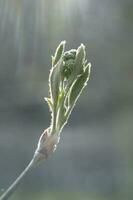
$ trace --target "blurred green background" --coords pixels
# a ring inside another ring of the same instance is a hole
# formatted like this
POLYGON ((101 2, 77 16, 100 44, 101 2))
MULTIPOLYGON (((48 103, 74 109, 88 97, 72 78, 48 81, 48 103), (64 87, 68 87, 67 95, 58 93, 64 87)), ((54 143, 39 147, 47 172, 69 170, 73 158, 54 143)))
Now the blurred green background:
POLYGON ((50 159, 37 169, 32 171, 12 198, 12 200, 17 199, 40 200, 44 199, 51 200, 63 200, 67 199, 72 200, 128 200, 133 198, 133 152, 132 143, 133 137, 132 133, 133 127, 133 18, 133 0, 18 0, 0 0, 0 189, 1 193, 5 190, 24 168, 31 159, 39 137, 43 130, 49 126, 50 118, 48 107, 44 101, 43 97, 48 95, 48 77, 51 64, 51 56, 61 40, 67 40, 67 49, 76 48, 82 43, 86 44, 87 58, 92 64, 92 71, 89 83, 79 100, 72 114, 68 124, 63 131, 59 145, 54 155, 49 158, 50 159))

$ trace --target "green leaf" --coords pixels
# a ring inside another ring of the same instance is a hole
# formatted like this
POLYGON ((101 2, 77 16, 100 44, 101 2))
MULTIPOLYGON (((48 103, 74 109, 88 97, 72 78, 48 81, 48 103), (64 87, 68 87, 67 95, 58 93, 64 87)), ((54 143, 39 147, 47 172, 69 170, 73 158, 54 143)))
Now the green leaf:
POLYGON ((52 68, 50 72, 49 81, 50 95, 52 99, 54 105, 57 105, 58 98, 59 94, 59 92, 61 81, 61 74, 63 66, 63 61, 61 58, 58 63, 52 68))
POLYGON ((73 71, 68 81, 68 87, 70 87, 77 78, 77 76, 83 73, 83 66, 85 59, 85 54, 86 56, 85 51, 85 47, 82 43, 78 48, 76 52, 75 65, 74 63, 73 71))
POLYGON ((68 104, 70 107, 74 104, 75 104, 82 91, 87 84, 88 79, 89 81, 90 70, 90 66, 91 68, 90 62, 86 67, 84 72, 80 75, 72 86, 71 91, 70 89, 68 100, 68 104))
POLYGON ((85 47, 82 43, 77 50, 76 58, 75 63, 75 67, 76 65, 75 70, 77 75, 81 74, 83 71, 83 64, 85 60, 85 55, 86 55, 85 51, 85 47))
POLYGON ((65 48, 65 42, 61 42, 59 46, 57 48, 54 56, 52 56, 52 67, 50 71, 49 80, 49 82, 50 98, 45 98, 48 104, 51 111, 51 124, 50 129, 52 134, 59 133, 67 122, 68 119, 73 109, 78 98, 86 85, 89 78, 91 65, 87 63, 86 56, 85 47, 82 43, 77 50, 74 49, 64 52, 65 48))
POLYGON ((64 52, 65 48, 65 43, 67 42, 63 41, 62 41, 57 48, 55 52, 54 58, 52 55, 52 66, 56 65, 62 56, 64 52))

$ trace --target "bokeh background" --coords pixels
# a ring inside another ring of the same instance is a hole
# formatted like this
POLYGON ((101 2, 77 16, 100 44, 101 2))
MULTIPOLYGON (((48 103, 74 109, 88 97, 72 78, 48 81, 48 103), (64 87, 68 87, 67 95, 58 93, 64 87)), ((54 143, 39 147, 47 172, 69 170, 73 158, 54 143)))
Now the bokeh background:
POLYGON ((132 132, 133 128, 133 0, 18 0, 0 0, 0 194, 4 191, 25 167, 31 159, 37 143, 38 139, 44 128, 48 127, 50 122, 50 116, 48 107, 44 101, 43 97, 48 95, 48 77, 51 64, 51 56, 61 40, 67 40, 67 49, 76 48, 82 43, 86 44, 87 58, 92 64, 92 71, 90 80, 75 108, 67 125, 63 131, 59 145, 54 155, 49 158, 50 159, 37 169, 32 171, 11 199, 13 200, 17 199, 40 200, 44 199, 51 200, 63 200, 67 199, 72 200, 128 200, 133 198, 133 150, 132 146, 133 136, 132 132))

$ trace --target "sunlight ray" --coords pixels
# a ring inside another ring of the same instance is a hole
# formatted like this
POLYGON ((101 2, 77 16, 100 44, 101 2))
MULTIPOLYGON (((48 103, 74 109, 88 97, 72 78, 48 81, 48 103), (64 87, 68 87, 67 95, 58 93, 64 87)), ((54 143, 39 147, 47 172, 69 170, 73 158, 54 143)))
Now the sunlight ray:
POLYGON ((3 34, 4 34, 7 21, 8 15, 9 6, 8 5, 8 0, 4 0, 6 1, 2 2, 3 4, 1 6, 1 14, 2 12, 1 17, 1 21, 0 19, 1 23, 0 21, 1 25, 1 28, 0 33, 1 31, 1 36, 3 36, 3 34))

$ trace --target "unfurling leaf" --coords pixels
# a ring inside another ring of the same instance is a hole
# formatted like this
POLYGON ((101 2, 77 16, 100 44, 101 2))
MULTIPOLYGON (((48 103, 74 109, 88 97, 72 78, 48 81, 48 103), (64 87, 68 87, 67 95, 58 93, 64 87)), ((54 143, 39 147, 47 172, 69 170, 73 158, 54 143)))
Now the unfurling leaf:
POLYGON ((57 103, 58 98, 59 94, 59 92, 61 81, 61 74, 63 66, 63 61, 61 58, 58 63, 51 69, 49 78, 50 94, 52 98, 53 104, 56 105, 57 103))
POLYGON ((71 106, 75 103, 76 103, 76 101, 80 95, 83 89, 86 85, 88 80, 89 80, 90 70, 91 65, 89 63, 86 67, 85 71, 80 75, 79 76, 73 85, 70 91, 68 99, 68 105, 71 106))
MULTIPOLYGON (((85 60, 85 54, 86 56, 85 51, 85 47, 82 43, 78 48, 76 52, 76 53, 72 69, 73 69, 73 72, 72 72, 70 77, 68 81, 68 87, 70 87, 77 78, 79 75, 83 73, 83 68, 85 60)), ((71 50, 70 51, 71 53, 71 50)))
POLYGON ((83 64, 85 60, 85 47, 82 43, 77 50, 77 52, 75 62, 75 67, 76 65, 75 70, 77 75, 81 74, 83 71, 83 64))
POLYGON ((50 98, 46 98, 46 100, 48 104, 51 111, 51 117, 52 117, 50 129, 51 130, 51 134, 60 133, 65 124, 66 124, 71 112, 73 109, 77 100, 86 84, 89 78, 90 72, 90 64, 91 63, 87 64, 86 56, 85 47, 82 43, 78 48, 79 49, 72 49, 68 51, 65 51, 65 43, 63 40, 57 48, 55 54, 52 58, 52 67, 50 71, 49 80, 49 84, 50 98))
POLYGON ((58 62, 62 56, 64 52, 65 47, 65 43, 67 42, 63 41, 62 41, 57 48, 55 53, 54 58, 52 55, 52 66, 55 66, 58 62))

